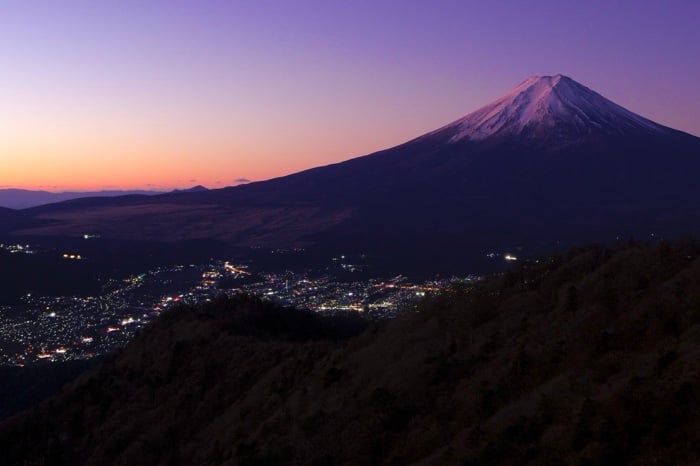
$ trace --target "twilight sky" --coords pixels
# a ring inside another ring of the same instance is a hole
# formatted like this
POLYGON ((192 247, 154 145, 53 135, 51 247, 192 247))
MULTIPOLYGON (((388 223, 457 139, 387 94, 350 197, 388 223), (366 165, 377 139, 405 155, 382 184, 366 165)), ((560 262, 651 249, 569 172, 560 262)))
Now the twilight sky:
POLYGON ((393 146, 443 125, 486 104, 532 75, 565 74, 633 111, 665 125, 700 136, 700 2, 696 0, 481 1, 459 0, 233 0, 224 1, 38 0, 6 0, 0 7, 0 187, 58 190, 117 188, 169 189, 200 184, 213 188, 236 184, 238 178, 261 180, 355 157, 393 146))

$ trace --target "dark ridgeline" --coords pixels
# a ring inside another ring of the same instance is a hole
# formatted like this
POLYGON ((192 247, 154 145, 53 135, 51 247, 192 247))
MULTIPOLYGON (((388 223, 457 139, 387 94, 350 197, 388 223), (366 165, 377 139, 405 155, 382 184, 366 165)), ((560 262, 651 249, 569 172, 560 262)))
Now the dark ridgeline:
POLYGON ((89 465, 116 464, 348 465, 367 464, 565 465, 574 464, 693 464, 700 455, 700 362, 696 356, 700 341, 700 245, 693 240, 640 246, 633 244, 610 249, 600 246, 583 247, 546 260, 528 262, 469 288, 457 288, 429 300, 394 320, 369 324, 354 316, 331 318, 282 308, 243 296, 167 313, 121 351, 30 412, 0 423, 3 464, 89 465))
MULTIPOLYGON (((134 190, 107 190, 87 192, 48 192, 46 191, 6 188, 0 189, 0 206, 16 209, 22 209, 42 205, 61 202, 73 199, 89 197, 110 197, 130 195, 153 195, 162 193, 158 191, 134 190)), ((203 187, 199 186, 191 189, 203 187)))
POLYGON ((531 251, 548 251, 563 244, 594 240, 611 241, 618 237, 648 237, 651 233, 668 237, 697 232, 700 228, 700 186, 695 177, 700 171, 700 138, 667 128, 634 114, 565 76, 532 77, 498 100, 442 128, 388 150, 272 180, 217 190, 172 193, 158 196, 79 200, 27 210, 27 214, 42 217, 44 225, 31 231, 36 234, 61 235, 95 231, 107 238, 167 240, 216 238, 238 246, 305 246, 321 251, 365 252, 400 266, 438 270, 465 270, 465 263, 476 268, 486 252, 519 246, 531 251))

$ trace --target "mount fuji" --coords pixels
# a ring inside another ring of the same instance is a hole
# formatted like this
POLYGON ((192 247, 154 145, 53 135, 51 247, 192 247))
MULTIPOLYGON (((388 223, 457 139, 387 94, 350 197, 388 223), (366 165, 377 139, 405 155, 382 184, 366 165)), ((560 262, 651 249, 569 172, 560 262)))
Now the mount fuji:
POLYGON ((566 76, 565 75, 531 77, 497 100, 458 120, 437 131, 458 129, 456 134, 449 141, 456 142, 463 140, 479 141, 491 138, 510 137, 522 137, 547 142, 554 140, 569 144, 594 136, 619 136, 634 137, 649 131, 663 133, 669 129, 629 111, 566 76))
POLYGON ((433 270, 461 268, 493 251, 542 250, 584 241, 613 241, 617 238, 642 238, 700 233, 700 184, 696 179, 700 169, 700 138, 657 124, 624 108, 564 75, 531 77, 495 101, 443 127, 395 147, 369 155, 275 179, 207 192, 173 193, 158 196, 78 200, 24 211, 43 225, 21 231, 27 235, 74 235, 92 231, 105 237, 160 240, 217 239, 237 246, 304 247, 321 251, 357 251, 380 256, 393 263, 430 264, 433 270))

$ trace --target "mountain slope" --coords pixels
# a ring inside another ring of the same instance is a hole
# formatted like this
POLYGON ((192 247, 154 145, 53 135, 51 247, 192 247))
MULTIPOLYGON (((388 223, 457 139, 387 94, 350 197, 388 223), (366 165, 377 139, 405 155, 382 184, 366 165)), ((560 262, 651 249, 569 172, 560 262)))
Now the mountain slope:
POLYGON ((29 212, 47 223, 28 232, 32 234, 77 234, 92 230, 106 237, 155 239, 218 238, 239 246, 308 247, 370 253, 392 260, 411 261, 419 267, 429 258, 436 267, 458 266, 492 251, 517 247, 547 249, 559 244, 591 240, 609 241, 619 236, 675 235, 700 232, 700 208, 695 201, 700 195, 695 175, 700 169, 700 138, 658 125, 615 104, 567 77, 532 77, 500 99, 451 124, 396 147, 362 157, 276 179, 225 189, 191 193, 175 193, 143 199, 93 200, 34 209, 29 212))
POLYGON ((18 213, 17 211, 9 208, 0 207, 0 219, 4 220, 9 219, 17 215, 18 213))
POLYGON ((140 194, 141 195, 154 195, 162 193, 157 191, 133 190, 128 191, 112 190, 108 190, 89 192, 61 192, 57 193, 53 192, 18 189, 0 189, 0 206, 16 209, 23 209, 53 203, 62 202, 68 200, 89 197, 111 197, 140 194))
POLYGON ((12 209, 8 208, 0 207, 0 234, 3 234, 16 228, 26 226, 26 221, 28 216, 19 211, 12 209))
POLYGON ((351 465, 356 464, 638 464, 692 464, 700 454, 700 411, 696 402, 700 385, 700 364, 697 357, 700 323, 700 243, 687 241, 639 247, 633 244, 613 250, 595 246, 579 248, 563 256, 528 263, 466 289, 462 287, 428 301, 396 320, 373 326, 348 342, 310 319, 242 297, 165 315, 114 359, 79 380, 37 410, 0 424, 0 441, 7 464, 167 464, 351 465))

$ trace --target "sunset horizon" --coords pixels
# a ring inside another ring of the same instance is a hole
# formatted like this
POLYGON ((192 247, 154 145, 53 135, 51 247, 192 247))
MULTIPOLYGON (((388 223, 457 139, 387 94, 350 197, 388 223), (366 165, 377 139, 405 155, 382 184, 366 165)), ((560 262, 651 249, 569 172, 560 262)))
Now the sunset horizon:
POLYGON ((2 187, 56 191, 115 189, 180 189, 199 184, 212 188, 231 186, 240 178, 261 181, 387 149, 466 115, 533 75, 565 74, 634 112, 659 123, 695 135, 700 134, 700 64, 687 58, 700 55, 700 34, 694 24, 700 5, 670 8, 652 4, 636 4, 633 12, 623 5, 563 5, 542 1, 539 8, 513 4, 478 6, 450 0, 437 3, 412 0, 397 8, 390 2, 363 2, 350 5, 320 4, 307 0, 293 6, 283 2, 260 6, 212 2, 203 8, 154 2, 147 9, 135 4, 81 4, 68 8, 49 3, 9 5, 2 19, 0 35, 8 65, 0 95, 7 104, 0 120, 4 133, 2 187))
MULTIPOLYGON (((297 173, 301 171, 344 161, 390 148, 406 142, 429 132, 429 130, 424 130, 390 146, 376 148, 363 153, 349 156, 318 165, 296 167, 288 169, 289 171, 280 171, 279 167, 274 167, 270 173, 264 171, 260 178, 236 177, 231 181, 230 177, 218 176, 198 179, 194 178, 184 180, 180 178, 161 178, 163 170, 168 174, 169 163, 165 161, 156 159, 159 165, 152 164, 151 171, 145 170, 146 175, 140 174, 136 181, 124 181, 118 174, 116 179, 111 176, 103 182, 99 181, 100 176, 95 176, 88 184, 83 181, 73 182, 71 177, 81 175, 70 174, 63 179, 64 184, 51 184, 52 176, 46 179, 43 184, 27 185, 1 185, 0 189, 39 190, 58 193, 69 192, 94 192, 111 190, 118 191, 128 191, 139 190, 159 192, 167 192, 180 189, 186 189, 196 186, 202 186, 208 189, 216 189, 235 186, 251 182, 264 181, 297 173), (160 178, 158 183, 151 182, 147 176, 151 173, 156 173, 153 178, 160 178)), ((200 166, 196 165, 191 167, 189 173, 196 173, 200 166)), ((463 117, 481 108, 481 105, 462 116, 463 117)), ((531 75, 528 79, 536 77, 545 75, 531 75)), ((565 76, 563 72, 555 74, 565 76)))

